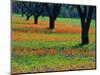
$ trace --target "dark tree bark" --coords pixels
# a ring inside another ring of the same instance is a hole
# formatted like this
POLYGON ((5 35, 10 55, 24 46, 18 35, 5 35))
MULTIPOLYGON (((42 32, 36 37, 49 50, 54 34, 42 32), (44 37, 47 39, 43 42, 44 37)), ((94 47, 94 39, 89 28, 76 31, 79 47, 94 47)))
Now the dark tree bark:
POLYGON ((24 12, 23 1, 21 6, 22 18, 24 16, 24 12))
POLYGON ((61 5, 62 4, 52 4, 51 8, 48 4, 45 4, 46 9, 49 15, 49 21, 50 19, 49 23, 49 27, 51 30, 55 28, 54 25, 54 23, 60 11, 61 5))
POLYGON ((55 19, 51 17, 50 19, 49 26, 50 29, 54 29, 54 25, 55 19))
POLYGON ((31 14, 26 14, 26 20, 30 20, 28 19, 33 15, 31 14))
POLYGON ((33 8, 32 3, 29 3, 29 6, 27 6, 28 5, 23 2, 23 5, 27 11, 26 11, 26 14, 25 15, 26 15, 26 20, 29 20, 29 18, 33 15, 34 16, 34 24, 38 24, 38 17, 40 16, 41 12, 43 12, 41 11, 42 10, 42 8, 43 7, 42 4, 37 4, 37 2, 33 8), (34 8, 34 9, 33 9, 34 8))
POLYGON ((82 45, 88 44, 89 42, 89 35, 88 34, 91 21, 92 18, 93 6, 84 6, 84 11, 81 10, 83 9, 79 6, 77 6, 77 10, 78 10, 81 21, 81 25, 82 33, 81 32, 82 45))
POLYGON ((34 16, 34 24, 38 24, 38 17, 40 16, 34 16))
POLYGON ((30 16, 27 15, 26 18, 26 20, 29 20, 30 16))
POLYGON ((38 24, 38 19, 42 11, 43 7, 43 5, 42 4, 38 4, 35 6, 35 10, 34 13, 35 11, 34 16, 34 24, 38 24))

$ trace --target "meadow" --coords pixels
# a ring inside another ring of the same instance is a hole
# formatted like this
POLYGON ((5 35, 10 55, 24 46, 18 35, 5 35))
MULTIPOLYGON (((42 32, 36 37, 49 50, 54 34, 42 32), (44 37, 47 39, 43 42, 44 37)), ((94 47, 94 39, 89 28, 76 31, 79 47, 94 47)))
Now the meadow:
POLYGON ((49 28, 48 30, 49 24, 49 18, 40 16, 38 22, 38 24, 34 24, 34 18, 32 17, 27 21, 25 16, 23 17, 22 18, 20 14, 12 14, 12 29, 11 27, 12 33, 12 73, 32 73, 43 72, 62 71, 78 70, 91 69, 95 69, 96 67, 96 41, 95 28, 96 30, 95 20, 92 20, 90 27, 89 33, 89 37, 90 43, 87 45, 83 46, 79 46, 79 43, 81 43, 81 30, 80 19, 76 18, 57 18, 55 24, 55 30, 53 33, 49 28))

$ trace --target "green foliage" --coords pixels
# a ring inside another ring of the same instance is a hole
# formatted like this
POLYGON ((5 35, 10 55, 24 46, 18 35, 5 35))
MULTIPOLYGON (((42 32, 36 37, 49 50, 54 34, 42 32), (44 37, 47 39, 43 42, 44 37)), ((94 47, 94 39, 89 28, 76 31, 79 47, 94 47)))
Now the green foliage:
MULTIPOLYGON (((63 17, 64 18, 66 17, 66 18, 79 18, 78 12, 76 7, 76 5, 62 4, 61 9, 59 14, 59 17, 63 17)), ((32 6, 32 5, 39 4, 38 2, 24 2, 28 6, 31 3, 31 5, 32 7, 29 6, 28 8, 30 9, 31 8, 32 12, 34 9, 37 9, 36 7, 32 6)), ((40 15, 45 15, 45 16, 48 16, 48 14, 47 14, 47 10, 45 9, 45 6, 44 3, 41 3, 43 7, 42 11, 43 10, 42 12, 40 13, 40 15)), ((49 3, 50 9, 51 11, 54 11, 52 9, 55 6, 52 3, 49 3)), ((21 13, 20 10, 22 10, 22 8, 19 7, 19 9, 17 10, 17 9, 13 9, 14 10, 13 13, 14 13, 16 10, 18 14, 19 12, 21 13)), ((15 8, 17 8, 18 6, 22 5, 22 2, 20 2, 20 4, 17 5, 18 2, 20 1, 16 1, 15 5, 16 5, 15 8)), ((95 11, 93 11, 93 18, 95 18, 96 17, 96 12, 95 11)), ((84 5, 80 5, 83 8, 84 5)), ((41 10, 41 8, 38 8, 38 10, 41 10)), ((13 3, 13 7, 14 7, 14 3, 13 3)), ((60 4, 57 4, 57 5, 60 5, 60 4)), ((23 8, 26 9, 26 7, 23 8)), ((37 7, 38 5, 36 5, 37 7)), ((35 13, 35 11, 33 13, 35 13)), ((56 10, 55 12, 57 12, 56 10)), ((96 8, 94 7, 96 9, 96 8)), ((14 1, 15 2, 15 1, 14 1)), ((55 4, 56 5, 56 4, 55 4)), ((29 12, 29 11, 28 11, 29 12)), ((28 14, 29 14, 29 13, 28 14)), ((37 14, 37 13, 36 14, 37 14)))

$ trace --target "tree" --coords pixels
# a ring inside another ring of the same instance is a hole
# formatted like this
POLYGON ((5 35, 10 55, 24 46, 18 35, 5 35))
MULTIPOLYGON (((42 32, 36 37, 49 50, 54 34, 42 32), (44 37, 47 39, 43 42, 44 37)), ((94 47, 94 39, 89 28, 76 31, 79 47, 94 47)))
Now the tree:
POLYGON ((21 4, 21 12, 23 18, 24 15, 24 10, 23 1, 21 4))
POLYGON ((54 23, 60 11, 61 5, 62 4, 45 4, 45 7, 47 11, 49 16, 49 21, 50 19, 49 23, 49 27, 51 30, 55 28, 54 25, 54 23))
POLYGON ((36 25, 38 23, 38 19, 41 14, 43 9, 43 5, 40 3, 35 4, 35 5, 34 9, 35 7, 34 13, 34 17, 35 21, 34 22, 36 25))
POLYGON ((34 24, 37 24, 38 23, 38 19, 42 11, 42 7, 43 7, 41 3, 34 3, 28 2, 30 3, 24 3, 23 1, 23 6, 25 10, 21 11, 23 12, 24 11, 27 18, 26 19, 26 20, 30 20, 29 19, 33 14, 34 18, 34 24))
POLYGON ((92 6, 83 6, 83 9, 82 7, 78 5, 77 8, 81 21, 81 26, 82 30, 81 37, 82 41, 82 45, 88 44, 89 42, 89 35, 88 34, 91 21, 92 17, 92 15, 94 7, 92 6))
POLYGON ((12 12, 15 13, 20 14, 21 12, 21 3, 17 1, 13 0, 12 3, 12 12))

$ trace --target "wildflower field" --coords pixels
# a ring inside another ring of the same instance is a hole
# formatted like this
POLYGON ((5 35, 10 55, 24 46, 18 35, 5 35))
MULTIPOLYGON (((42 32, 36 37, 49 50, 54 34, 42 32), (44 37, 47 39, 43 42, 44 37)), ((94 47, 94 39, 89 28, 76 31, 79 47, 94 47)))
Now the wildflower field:
POLYGON ((12 32, 12 69, 12 73, 32 73, 43 72, 62 71, 78 70, 91 69, 95 69, 96 67, 96 36, 95 32, 96 34, 95 28, 96 30, 95 20, 92 20, 89 31, 89 37, 90 43, 87 45, 81 46, 77 45, 81 42, 81 26, 80 19, 76 18, 57 18, 55 24, 55 29, 56 30, 52 31, 49 29, 49 18, 47 17, 42 17, 40 16, 38 20, 38 24, 34 24, 34 18, 32 17, 27 21, 24 16, 22 18, 20 14, 12 14, 12 24, 11 28, 12 32))

